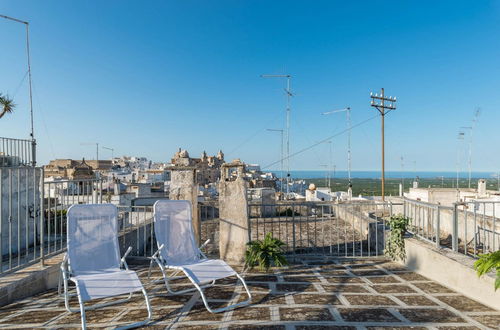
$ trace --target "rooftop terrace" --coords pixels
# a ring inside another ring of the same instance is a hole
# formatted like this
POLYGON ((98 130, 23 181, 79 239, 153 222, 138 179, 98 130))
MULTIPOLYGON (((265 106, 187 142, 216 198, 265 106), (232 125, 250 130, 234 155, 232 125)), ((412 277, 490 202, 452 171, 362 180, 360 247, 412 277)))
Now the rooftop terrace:
MULTIPOLYGON (((247 271, 244 275, 253 295, 253 305, 219 314, 211 314, 205 309, 197 292, 178 296, 167 295, 163 283, 152 283, 147 280, 147 266, 134 266, 146 286, 153 308, 153 319, 147 328, 156 329, 174 328, 185 329, 375 329, 381 328, 444 329, 499 329, 500 312, 479 303, 384 258, 346 259, 314 259, 310 257, 285 268, 269 272, 247 271)), ((58 297, 55 289, 0 308, 0 328, 80 328, 80 313, 71 314, 64 309, 64 300, 58 297)), ((128 303, 87 312, 87 323, 89 327, 114 327, 123 322, 140 320, 147 317, 143 297, 137 293, 128 303)), ((225 281, 215 287, 207 289, 207 296, 215 306, 225 304, 228 299, 236 301, 245 299, 240 286, 235 287, 233 282, 225 281)), ((178 280, 179 287, 188 284, 187 280, 178 280)), ((160 274, 157 270, 153 275, 158 279, 160 274)))

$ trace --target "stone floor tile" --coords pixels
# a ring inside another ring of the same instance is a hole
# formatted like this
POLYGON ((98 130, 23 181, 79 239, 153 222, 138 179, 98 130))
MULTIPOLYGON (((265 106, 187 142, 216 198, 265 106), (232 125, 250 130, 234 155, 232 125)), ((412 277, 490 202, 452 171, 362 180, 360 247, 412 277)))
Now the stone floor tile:
POLYGON ((464 296, 437 296, 436 298, 454 308, 460 311, 469 312, 486 312, 490 311, 494 312, 495 310, 476 301, 464 296))
POLYGON ((389 298, 384 296, 376 295, 344 295, 344 298, 352 305, 362 305, 383 306, 381 305, 397 306, 398 304, 389 298))
POLYGON ((474 326, 439 326, 438 329, 443 330, 472 330, 481 329, 481 328, 474 326))
POLYGON ((325 325, 300 325, 295 327, 296 330, 355 330, 356 328, 357 327, 347 326, 343 326, 325 325))
POLYGON ((63 314, 66 311, 62 310, 55 311, 53 310, 25 310, 23 313, 7 320, 4 319, 0 321, 2 323, 25 325, 34 324, 45 323, 59 315, 63 314))
POLYGON ((370 330, 404 330, 408 329, 419 330, 424 330, 428 329, 426 327, 410 326, 388 327, 390 326, 370 326, 366 328, 370 330))
MULTIPOLYGON (((343 283, 359 283, 361 284, 366 283, 361 279, 363 278, 355 277, 345 277, 347 276, 341 277, 330 277, 324 276, 325 279, 330 283, 342 284, 343 283)), ((320 274, 323 275, 325 274, 320 274)))
POLYGON ((351 275, 345 270, 339 270, 321 269, 316 271, 322 276, 326 276, 333 277, 340 276, 347 277, 351 275))
MULTIPOLYGON (((224 315, 224 313, 210 313, 206 308, 204 304, 200 301, 195 304, 187 314, 182 320, 183 321, 216 321, 221 322, 224 315)), ((219 308, 224 306, 228 304, 221 302, 213 302, 208 304, 212 308, 219 308)))
POLYGON ((395 271, 395 272, 399 271, 403 271, 407 272, 408 270, 405 266, 401 265, 401 264, 390 261, 386 262, 383 262, 379 264, 378 263, 378 267, 381 267, 389 271, 395 271))
POLYGON ((454 293, 454 291, 444 286, 434 282, 428 282, 424 283, 413 283, 413 285, 414 285, 423 291, 427 293, 454 293))
POLYGON ((321 284, 321 285, 327 293, 367 293, 369 292, 364 286, 360 285, 346 285, 340 284, 342 285, 330 284, 321 284))
POLYGON ((287 282, 304 282, 308 283, 313 282, 320 282, 320 278, 316 276, 284 276, 284 281, 287 282))
POLYGON ((412 272, 400 272, 396 274, 396 275, 404 280, 409 282, 422 281, 431 281, 431 280, 419 274, 412 272))
POLYGON ((385 272, 379 269, 362 270, 354 269, 350 271, 357 276, 388 276, 385 272))
POLYGON ((410 306, 436 306, 437 304, 431 300, 423 296, 419 295, 407 295, 409 296, 401 295, 397 295, 396 298, 400 300, 406 304, 410 306))
POLYGON ((251 325, 230 325, 227 329, 242 330, 250 329, 273 330, 284 330, 287 328, 283 325, 274 325, 255 324, 251 325))
POLYGON ((466 322, 464 319, 453 313, 445 309, 423 309, 413 308, 411 309, 400 309, 399 311, 404 317, 413 322, 428 322, 439 323, 462 322, 466 322))
POLYGON ((352 308, 339 308, 338 310, 343 320, 349 322, 399 322, 399 320, 391 314, 388 310, 384 309, 374 309, 352 308))
MULTIPOLYGON (((181 309, 181 308, 153 308, 153 313, 152 322, 165 322, 167 323, 177 317, 181 309)), ((147 311, 145 307, 141 309, 136 309, 128 310, 118 319, 114 322, 123 323, 130 323, 137 322, 143 320, 147 318, 147 311)))
MULTIPOLYGON (((266 305, 279 305, 286 304, 285 294, 262 293, 252 293, 252 299, 251 304, 254 305, 261 305, 259 304, 266 305)), ((238 296, 237 302, 242 302, 247 300, 248 299, 247 295, 242 293, 239 297, 238 296)))
POLYGON ((303 320, 312 321, 332 321, 335 319, 327 308, 317 308, 313 307, 305 309, 303 308, 297 308, 279 307, 280 315, 280 319, 283 321, 305 321, 303 320))
POLYGON ((303 283, 305 284, 276 284, 276 290, 279 292, 310 292, 312 291, 317 292, 316 287, 309 283, 307 284, 303 283))
POLYGON ((371 287, 375 290, 380 293, 415 293, 416 291, 412 289, 412 288, 405 284, 391 284, 387 285, 374 285, 371 287))
POLYGON ((247 282, 273 282, 277 281, 277 277, 274 275, 255 275, 251 274, 253 275, 246 275, 243 279, 247 282))
POLYGON ((470 317, 484 325, 492 328, 496 329, 500 328, 500 315, 496 314, 498 315, 484 315, 470 316, 470 317))
POLYGON ((371 276, 367 277, 364 277, 368 280, 373 283, 401 283, 401 281, 395 277, 393 276, 371 276))
POLYGON ((302 294, 297 294, 293 295, 294 300, 296 304, 310 304, 325 305, 329 304, 334 305, 342 305, 342 304, 338 297, 334 295, 328 294, 308 294, 300 293, 302 294))
POLYGON ((270 309, 269 308, 257 307, 248 307, 246 308, 240 308, 233 311, 231 319, 232 321, 237 320, 253 320, 266 321, 270 321, 271 319, 270 309))

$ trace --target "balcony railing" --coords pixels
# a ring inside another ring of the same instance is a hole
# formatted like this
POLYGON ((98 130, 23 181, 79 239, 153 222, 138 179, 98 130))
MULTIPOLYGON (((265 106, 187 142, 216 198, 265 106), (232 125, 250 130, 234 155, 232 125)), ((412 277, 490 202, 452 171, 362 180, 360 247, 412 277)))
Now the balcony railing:
POLYGON ((0 167, 30 166, 34 166, 36 163, 36 143, 34 140, 16 139, 4 137, 0 137, 0 167))

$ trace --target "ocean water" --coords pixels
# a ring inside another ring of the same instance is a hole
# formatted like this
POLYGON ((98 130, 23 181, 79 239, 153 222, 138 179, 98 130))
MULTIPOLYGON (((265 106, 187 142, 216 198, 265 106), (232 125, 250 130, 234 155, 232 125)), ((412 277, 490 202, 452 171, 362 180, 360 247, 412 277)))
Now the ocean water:
MULTIPOLYGON (((417 176, 420 178, 456 178, 456 172, 448 171, 403 171, 405 172, 397 171, 385 171, 385 178, 413 178, 417 176)), ((327 171, 321 170, 296 170, 291 172, 292 178, 297 179, 325 178, 327 171)), ((363 178, 367 179, 372 178, 380 178, 381 174, 380 171, 351 171, 351 178, 363 178)), ((491 172, 472 172, 472 178, 476 179, 483 178, 487 179, 496 178, 497 173, 491 172)), ((331 173, 332 177, 339 178, 348 178, 348 171, 332 171, 331 173)), ((460 178, 468 178, 468 172, 460 172, 459 174, 460 178)), ((273 171, 277 177, 280 177, 280 171, 273 171)), ((283 175, 286 176, 286 171, 283 175)))

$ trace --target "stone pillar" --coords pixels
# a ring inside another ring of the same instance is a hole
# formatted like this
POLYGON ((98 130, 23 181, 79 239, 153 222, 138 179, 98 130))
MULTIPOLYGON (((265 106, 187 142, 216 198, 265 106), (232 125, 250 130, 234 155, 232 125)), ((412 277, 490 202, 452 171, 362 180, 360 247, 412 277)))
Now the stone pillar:
POLYGON ((231 163, 227 163, 222 165, 221 179, 219 183, 219 211, 220 216, 219 239, 220 258, 231 264, 243 264, 246 248, 246 244, 249 238, 247 192, 247 182, 243 179, 244 169, 244 164, 238 161, 231 163))
POLYGON ((201 234, 201 225, 198 213, 198 185, 196 179, 196 169, 192 167, 173 167, 171 170, 171 178, 169 198, 172 200, 187 200, 191 202, 192 206, 192 220, 195 237, 198 244, 200 244, 201 234))

